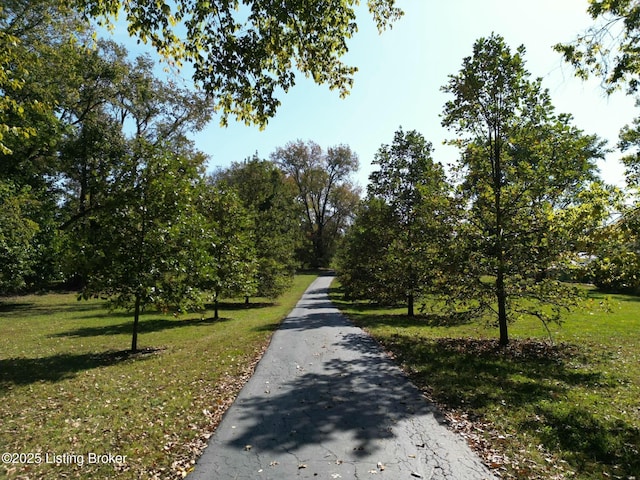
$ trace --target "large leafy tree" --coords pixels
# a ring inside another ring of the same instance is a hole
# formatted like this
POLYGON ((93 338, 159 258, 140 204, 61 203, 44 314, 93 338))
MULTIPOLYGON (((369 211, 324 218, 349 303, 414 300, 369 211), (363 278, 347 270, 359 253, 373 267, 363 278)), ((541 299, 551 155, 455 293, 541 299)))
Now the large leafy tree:
POLYGON ((78 77, 79 93, 65 113, 70 122, 62 151, 61 178, 65 191, 66 220, 62 225, 70 234, 70 258, 81 279, 85 296, 101 294, 110 297, 116 307, 131 308, 135 314, 131 349, 136 351, 139 315, 149 305, 162 307, 198 301, 197 280, 192 272, 198 272, 206 253, 200 239, 204 221, 196 205, 202 190, 205 156, 195 150, 186 136, 188 132, 202 128, 209 118, 206 102, 201 95, 177 88, 173 83, 160 81, 153 76, 151 59, 142 56, 130 62, 120 47, 105 43, 97 50, 88 52, 86 67, 78 77))
POLYGON ((80 93, 77 81, 87 63, 87 51, 77 40, 83 36, 85 23, 80 15, 71 11, 61 12, 56 1, 40 0, 29 2, 22 0, 7 0, 0 9, 0 80, 0 133, 0 145, 0 177, 21 191, 28 191, 37 206, 22 211, 27 219, 38 224, 38 231, 32 238, 30 250, 36 262, 31 265, 31 274, 23 278, 32 286, 60 279, 63 237, 58 230, 60 156, 59 151, 64 134, 73 121, 67 114, 75 104, 80 93))
POLYGON ((618 146, 624 154, 622 160, 626 168, 626 178, 629 194, 624 204, 620 206, 618 218, 608 226, 595 232, 589 246, 593 257, 587 265, 587 270, 590 280, 598 287, 607 290, 624 291, 634 293, 640 292, 640 204, 638 198, 638 191, 640 187, 640 119, 636 118, 631 125, 627 125, 621 129, 619 142, 618 146))
MULTIPOLYGON (((609 93, 619 88, 625 89, 628 94, 637 96, 640 80, 640 3, 635 0, 615 0, 611 1, 589 0, 588 11, 594 21, 594 25, 570 43, 556 45, 555 49, 563 54, 564 58, 574 66, 579 77, 586 78, 592 75, 600 78, 609 93)), ((621 210, 622 215, 617 222, 595 235, 601 242, 590 242, 590 248, 597 259, 590 264, 590 273, 594 282, 604 288, 637 291, 640 285, 639 276, 638 237, 640 230, 638 216, 639 207, 637 197, 639 174, 638 147, 640 143, 640 119, 636 118, 633 123, 621 128, 619 147, 624 153, 623 161, 627 168, 626 178, 633 197, 621 210)))
POLYGON ((633 210, 613 223, 593 232, 588 252, 592 255, 584 263, 582 274, 590 282, 600 289, 605 291, 624 292, 636 295, 640 293, 640 240, 638 236, 638 220, 633 210))
POLYGON ((140 313, 148 306, 167 308, 171 306, 184 307, 187 303, 199 301, 193 288, 195 281, 191 272, 197 271, 205 254, 199 240, 204 222, 196 207, 203 170, 202 158, 175 151, 167 144, 152 144, 141 137, 133 141, 131 151, 114 174, 101 208, 91 212, 92 229, 91 242, 83 246, 91 252, 86 258, 87 279, 83 291, 84 296, 108 296, 116 308, 133 309, 133 328, 131 350, 136 351, 138 347, 138 329, 140 313))
MULTIPOLYGON (((347 51, 347 40, 356 32, 355 11, 358 0, 288 0, 277 2, 269 0, 213 0, 209 1, 179 0, 172 2, 139 0, 131 1, 109 0, 75 0, 74 4, 89 16, 108 22, 120 14, 124 16, 130 33, 144 42, 150 42, 171 64, 179 66, 185 61, 194 67, 194 79, 211 95, 215 97, 215 108, 222 113, 223 123, 230 114, 242 121, 264 125, 274 114, 279 102, 276 97, 278 91, 286 91, 295 84, 295 70, 345 95, 351 86, 356 69, 343 63, 341 58, 347 51)), ((383 29, 402 14, 394 5, 394 0, 368 0, 368 7, 379 28, 383 29)))
POLYGON ((257 265, 255 248, 252 236, 253 219, 243 205, 237 193, 232 189, 209 182, 206 191, 197 203, 199 214, 203 219, 204 228, 198 241, 203 242, 204 255, 197 272, 195 285, 213 301, 215 318, 219 318, 219 300, 224 297, 251 296, 257 292, 257 265))
POLYGON ((367 197, 357 207, 353 224, 348 228, 344 238, 336 254, 336 270, 346 298, 370 300, 385 303, 405 302, 408 298, 397 290, 394 283, 389 284, 387 274, 389 266, 386 251, 396 238, 396 234, 393 230, 394 220, 392 211, 382 198, 367 197))
MULTIPOLYGON (((78 256, 83 250, 77 246, 91 241, 94 223, 90 216, 104 207, 106 198, 110 195, 113 180, 126 165, 126 159, 142 140, 151 146, 163 145, 171 151, 196 156, 186 138, 188 132, 202 128, 210 118, 202 95, 188 92, 169 82, 158 80, 153 73, 153 62, 147 57, 138 57, 131 62, 122 48, 110 42, 104 42, 97 49, 87 52, 83 68, 78 67, 79 74, 76 80, 78 95, 65 111, 68 126, 60 152, 59 182, 64 188, 64 215, 63 229, 71 232, 70 266, 83 267, 83 262, 78 262, 78 256)), ((76 271, 80 281, 87 272, 76 271)))
POLYGON ((252 219, 252 235, 257 258, 256 279, 257 295, 274 298, 283 292, 290 284, 296 269, 295 249, 299 241, 299 209, 296 200, 297 193, 293 184, 287 181, 283 172, 272 162, 255 156, 240 163, 234 163, 227 169, 218 173, 216 177, 217 183, 225 183, 235 190, 252 219))
POLYGON ((446 180, 443 167, 432 159, 432 145, 417 131, 404 132, 400 130, 395 133, 393 144, 380 146, 373 163, 379 168, 370 175, 367 198, 362 209, 345 241, 340 263, 341 279, 350 295, 393 302, 406 301, 408 315, 413 317, 415 300, 422 294, 435 290, 443 277, 447 247, 452 239, 455 218, 453 214, 450 187, 446 180))
POLYGON ((303 212, 301 220, 309 249, 303 252, 303 260, 314 267, 324 267, 329 265, 339 239, 350 222, 359 199, 358 189, 351 181, 350 176, 358 170, 358 157, 348 146, 342 145, 328 148, 325 153, 317 143, 298 140, 276 150, 271 157, 294 183, 297 188, 298 198, 303 212))
POLYGON ((460 137, 454 141, 462 150, 459 172, 462 176, 461 197, 467 207, 466 219, 460 225, 457 244, 460 249, 461 268, 456 282, 458 298, 473 298, 473 304, 480 309, 495 312, 500 332, 500 345, 508 344, 508 322, 520 315, 533 315, 545 322, 559 319, 560 311, 569 305, 573 296, 569 288, 548 275, 550 269, 561 262, 565 254, 575 248, 581 234, 587 227, 596 225, 605 213, 606 189, 588 186, 594 180, 595 160, 603 155, 602 142, 571 126, 569 115, 555 116, 547 90, 542 89, 540 80, 532 80, 524 65, 524 46, 513 53, 500 36, 494 35, 475 42, 472 56, 465 58, 460 72, 450 78, 443 90, 454 97, 444 108, 443 124, 456 132, 460 137))

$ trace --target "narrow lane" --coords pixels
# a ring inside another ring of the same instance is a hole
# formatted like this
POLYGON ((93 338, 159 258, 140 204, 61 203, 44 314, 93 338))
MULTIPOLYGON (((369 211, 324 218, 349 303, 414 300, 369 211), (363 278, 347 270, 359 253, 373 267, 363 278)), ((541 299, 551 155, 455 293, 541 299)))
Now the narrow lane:
POLYGON ((453 479, 468 480, 494 478, 465 443, 442 424, 437 411, 408 380, 368 335, 351 324, 328 300, 328 290, 332 276, 320 276, 309 288, 274 336, 254 375, 245 386, 212 437, 189 480, 266 479, 281 480, 302 478, 315 479, 417 479, 453 479))

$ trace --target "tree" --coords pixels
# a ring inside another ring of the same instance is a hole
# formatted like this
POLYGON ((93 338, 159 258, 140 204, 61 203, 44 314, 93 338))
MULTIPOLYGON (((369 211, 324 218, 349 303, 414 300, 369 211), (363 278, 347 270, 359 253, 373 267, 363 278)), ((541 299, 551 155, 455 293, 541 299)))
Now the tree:
POLYGON ((391 277, 387 260, 386 251, 396 238, 393 230, 394 220, 391 208, 381 198, 368 196, 357 207, 353 223, 347 230, 344 238, 336 254, 336 267, 338 278, 342 287, 345 297, 349 299, 367 299, 376 301, 382 304, 393 304, 397 302, 403 302, 407 300, 406 292, 400 292, 395 288, 396 282, 388 283, 391 277))
MULTIPOLYGON (((222 112, 222 122, 226 123, 228 116, 233 115, 241 121, 263 125, 274 115, 279 102, 275 97, 276 90, 288 91, 295 83, 295 70, 346 95, 352 83, 355 69, 343 63, 340 58, 348 51, 346 42, 357 30, 354 6, 358 4, 358 0, 311 1, 287 0, 283 2, 252 0, 242 2, 217 0, 206 1, 180 0, 173 2, 137 0, 133 1, 98 0, 75 0, 74 5, 86 15, 108 23, 120 13, 124 14, 130 35, 135 35, 144 43, 148 42, 173 65, 180 66, 185 62, 193 66, 194 78, 215 101, 215 110, 222 112)), ((401 11, 394 6, 394 0, 368 0, 369 10, 381 31, 401 15, 401 11)))
POLYGON ((639 53, 640 39, 640 4, 634 0, 589 0, 588 12, 596 23, 573 42, 565 44, 557 44, 554 48, 563 55, 564 59, 575 67, 577 76, 587 79, 592 73, 602 79, 609 93, 621 86, 626 86, 628 93, 635 93, 640 85, 640 57, 639 53))
POLYGON ((602 143, 596 136, 589 136, 570 125, 571 116, 554 114, 548 92, 542 89, 540 80, 531 81, 523 62, 524 47, 520 47, 513 55, 501 36, 493 35, 475 42, 472 56, 464 59, 462 68, 443 89, 455 98, 445 104, 443 124, 462 136, 455 143, 462 149, 462 157, 458 169, 463 178, 460 187, 462 201, 467 207, 466 217, 459 227, 457 243, 460 249, 460 266, 456 294, 461 298, 469 294, 478 310, 496 311, 501 345, 508 344, 508 321, 519 315, 533 315, 545 323, 559 320, 560 311, 570 305, 573 294, 568 287, 547 275, 575 246, 585 228, 596 226, 606 213, 606 189, 588 186, 595 180, 595 160, 603 155, 602 143))
POLYGON ((615 222, 593 233, 589 251, 591 255, 586 261, 584 267, 584 274, 587 280, 603 291, 622 292, 636 295, 640 294, 640 240, 637 234, 637 219, 631 214, 628 218, 622 217, 615 222))
POLYGON ((71 267, 69 273, 82 286, 83 279, 89 274, 83 268, 90 268, 91 262, 82 261, 83 251, 79 246, 91 242, 96 224, 91 215, 102 208, 112 193, 113 181, 123 169, 130 168, 127 164, 131 151, 143 143, 150 145, 142 151, 153 151, 153 146, 163 145, 177 155, 197 156, 186 137, 187 132, 201 129, 210 118, 202 95, 185 91, 169 81, 161 81, 153 75, 151 59, 143 56, 130 61, 123 48, 110 42, 100 42, 97 49, 87 51, 83 62, 78 64, 74 85, 79 94, 66 106, 63 117, 68 125, 60 150, 58 184, 62 187, 64 220, 60 228, 70 234, 67 266, 71 267))
POLYGON ((63 225, 69 232, 77 249, 71 253, 82 276, 84 296, 103 295, 110 297, 115 307, 131 308, 135 311, 131 351, 136 351, 139 317, 142 310, 152 304, 160 308, 201 304, 196 276, 206 255, 202 229, 205 222, 197 207, 202 187, 205 156, 194 149, 185 134, 203 127, 210 117, 202 95, 177 88, 172 82, 162 82, 152 75, 152 62, 146 57, 140 57, 129 63, 121 49, 112 44, 105 44, 101 49, 91 52, 86 66, 78 80, 81 86, 77 100, 65 114, 73 123, 65 142, 62 178, 65 185, 67 217, 63 225), (127 139, 125 131, 131 132, 127 139))
POLYGON ((26 283, 26 278, 32 271, 35 260, 35 251, 32 241, 38 230, 38 224, 29 218, 29 211, 37 207, 37 203, 28 188, 19 189, 10 183, 0 180, 0 295, 14 292, 24 287, 26 283))
POLYGON ((197 186, 202 179, 202 158, 177 154, 168 144, 151 144, 140 137, 133 141, 131 152, 114 176, 112 184, 101 208, 90 213, 93 224, 91 240, 83 247, 91 252, 87 257, 87 278, 83 291, 84 298, 108 295, 114 307, 133 309, 133 326, 131 350, 136 352, 140 312, 151 305, 164 309, 174 306, 185 308, 191 303, 198 304, 199 298, 194 287, 193 272, 197 271, 203 260, 203 246, 199 236, 204 221, 195 207, 199 192, 197 186))
POLYGON ((629 193, 626 200, 619 210, 620 215, 614 222, 594 233, 589 252, 592 256, 591 260, 587 265, 587 270, 590 280, 601 289, 613 291, 622 291, 636 294, 640 293, 640 205, 638 197, 638 191, 640 187, 640 118, 636 118, 631 125, 627 125, 620 130, 618 147, 624 154, 622 161, 626 168, 625 175, 629 193))
POLYGON ((302 206, 303 216, 302 221, 305 235, 311 247, 305 254, 306 263, 314 267, 328 267, 338 240, 349 223, 356 205, 359 199, 358 190, 350 181, 350 175, 358 170, 358 159, 348 146, 342 145, 328 148, 325 154, 317 143, 298 140, 276 150, 271 157, 297 186, 299 202, 302 206))
POLYGON ((38 228, 31 242, 32 261, 29 274, 22 277, 31 287, 48 286, 52 281, 61 280, 64 237, 59 231, 59 174, 60 160, 59 149, 66 130, 71 125, 66 113, 79 93, 76 81, 80 74, 77 67, 86 65, 87 51, 78 40, 86 36, 85 25, 78 13, 60 11, 56 1, 38 0, 31 2, 23 0, 9 0, 3 3, 0 12, 0 98, 0 164, 0 179, 9 183, 18 191, 28 191, 33 202, 26 212, 28 220, 37 224, 38 228))
POLYGON ((273 162, 259 159, 256 155, 240 163, 234 163, 227 169, 216 174, 216 183, 223 183, 236 191, 244 207, 252 217, 252 236, 257 260, 256 273, 256 295, 273 298, 281 294, 291 283, 296 267, 295 251, 299 238, 299 209, 297 205, 295 187, 285 179, 283 172, 273 162))
POLYGON ((214 317, 219 319, 219 300, 224 296, 230 297, 237 296, 248 297, 256 293, 256 270, 257 266, 255 250, 251 236, 252 220, 234 190, 210 183, 198 203, 198 209, 204 221, 205 227, 200 240, 204 242, 204 251, 206 255, 200 265, 197 275, 197 286, 203 291, 209 294, 214 304, 214 317))
POLYGON ((407 301, 408 316, 413 316, 415 300, 422 294, 435 290, 445 268, 446 250, 453 234, 454 218, 449 186, 446 180, 443 167, 431 159, 432 147, 417 131, 404 132, 400 129, 395 133, 393 144, 380 146, 373 163, 380 167, 370 175, 367 198, 362 209, 345 241, 347 255, 341 255, 340 279, 352 296, 361 295, 388 301, 407 301), (363 289, 362 283, 370 284, 363 289))

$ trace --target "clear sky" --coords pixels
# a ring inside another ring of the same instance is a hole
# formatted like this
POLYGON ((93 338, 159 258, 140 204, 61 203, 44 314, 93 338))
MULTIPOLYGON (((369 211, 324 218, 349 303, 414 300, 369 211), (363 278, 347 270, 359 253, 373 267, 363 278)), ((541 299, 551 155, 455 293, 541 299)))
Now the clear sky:
MULTIPOLYGON (((614 149, 600 165, 602 177, 610 183, 623 184, 623 170, 618 161, 620 154, 615 148, 619 129, 640 114, 633 99, 620 93, 606 97, 597 79, 586 83, 574 77, 573 71, 551 47, 558 42, 569 42, 593 23, 586 13, 587 0, 397 0, 406 15, 380 36, 364 5, 358 18, 359 32, 350 42, 346 61, 359 68, 351 94, 345 99, 340 99, 337 93, 299 76, 296 86, 281 98, 282 104, 276 116, 264 130, 231 122, 228 128, 220 127, 216 118, 205 130, 193 136, 198 148, 210 156, 209 169, 224 167, 234 161, 241 161, 257 152, 261 158, 267 158, 276 148, 296 139, 312 140, 324 148, 339 144, 347 144, 359 155, 360 171, 356 179, 361 186, 366 185, 374 155, 380 145, 392 142, 394 133, 401 125, 404 130, 417 130, 434 144, 434 158, 445 164, 455 161, 458 151, 441 143, 453 135, 440 125, 443 105, 450 98, 439 90, 451 75, 457 73, 461 67, 463 58, 470 55, 476 39, 495 33, 502 35, 513 50, 522 44, 526 47, 526 67, 533 77, 543 77, 543 87, 549 88, 557 113, 572 113, 575 126, 609 141, 609 146, 614 149)), ((115 41, 126 43, 122 35, 116 35, 115 41)))

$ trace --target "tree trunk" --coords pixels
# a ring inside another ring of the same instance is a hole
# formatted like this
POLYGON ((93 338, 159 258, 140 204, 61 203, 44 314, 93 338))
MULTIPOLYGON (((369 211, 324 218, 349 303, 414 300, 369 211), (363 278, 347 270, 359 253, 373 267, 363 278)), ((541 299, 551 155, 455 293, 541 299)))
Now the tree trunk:
POLYGON ((414 297, 413 293, 410 293, 408 296, 408 311, 407 315, 410 317, 414 317, 414 297))
POLYGON ((498 319, 500 334, 499 346, 503 347, 507 346, 509 342, 507 321, 506 298, 507 297, 504 282, 504 273, 500 265, 496 281, 496 293, 498 305, 498 319))
POLYGON ((317 231, 315 232, 313 240, 313 248, 314 252, 313 267, 317 268, 325 266, 324 263, 324 258, 325 254, 323 240, 323 230, 319 227, 317 231))
POLYGON ((141 298, 139 294, 136 295, 134 314, 134 318, 132 338, 131 351, 133 353, 137 352, 137 343, 138 329, 140 310, 141 298))
POLYGON ((498 306, 498 321, 500 333, 500 337, 499 346, 504 347, 509 343, 506 306, 507 296, 505 285, 505 254, 504 233, 503 231, 504 223, 501 194, 502 182, 501 150, 500 141, 500 131, 496 129, 493 140, 493 181, 495 208, 496 248, 497 271, 496 274, 496 294, 498 306))
POLYGON ((219 311, 218 296, 216 295, 214 299, 214 319, 219 319, 219 311))

